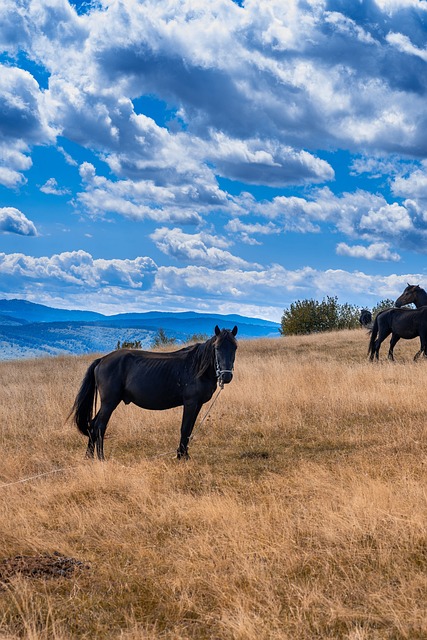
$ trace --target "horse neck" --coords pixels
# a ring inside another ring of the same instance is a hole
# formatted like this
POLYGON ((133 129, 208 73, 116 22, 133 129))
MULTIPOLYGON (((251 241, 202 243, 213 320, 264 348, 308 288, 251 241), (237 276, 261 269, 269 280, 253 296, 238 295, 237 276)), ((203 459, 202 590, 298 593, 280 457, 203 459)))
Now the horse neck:
POLYGON ((415 306, 418 308, 422 306, 426 306, 427 304, 427 293, 424 289, 420 289, 417 293, 416 299, 414 301, 415 306))

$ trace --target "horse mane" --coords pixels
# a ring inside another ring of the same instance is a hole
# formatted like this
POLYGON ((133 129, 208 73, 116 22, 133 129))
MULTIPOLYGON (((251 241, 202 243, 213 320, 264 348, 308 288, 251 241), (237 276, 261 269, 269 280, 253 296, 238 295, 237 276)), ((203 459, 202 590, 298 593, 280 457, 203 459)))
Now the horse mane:
POLYGON ((193 370, 196 377, 201 377, 207 370, 211 366, 214 354, 214 348, 215 336, 202 343, 198 343, 194 345, 193 366, 193 370))

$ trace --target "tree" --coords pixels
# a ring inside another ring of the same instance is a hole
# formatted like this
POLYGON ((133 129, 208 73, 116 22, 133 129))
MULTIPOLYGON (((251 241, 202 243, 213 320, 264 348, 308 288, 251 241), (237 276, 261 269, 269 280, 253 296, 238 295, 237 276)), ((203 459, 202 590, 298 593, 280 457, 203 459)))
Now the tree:
POLYGON ((202 333, 195 333, 187 337, 186 342, 191 344, 195 343, 199 343, 206 342, 209 338, 208 334, 202 333))
POLYGON ((133 341, 123 341, 122 343, 118 340, 116 348, 116 350, 121 349, 141 349, 141 341, 137 340, 133 341))
POLYGON ((163 328, 159 328, 153 340, 152 345, 153 347, 157 347, 167 345, 171 345, 176 343, 176 338, 170 337, 167 336, 166 333, 163 328))
POLYGON ((356 306, 346 303, 342 305, 338 303, 338 297, 327 296, 321 303, 313 299, 299 300, 291 304, 289 309, 284 311, 281 321, 280 333, 283 335, 304 334, 349 328, 355 328, 359 326, 359 318, 360 310, 356 306))
POLYGON ((394 307, 394 300, 390 299, 384 299, 380 301, 373 307, 372 311, 372 315, 373 319, 382 311, 386 310, 386 309, 394 307))

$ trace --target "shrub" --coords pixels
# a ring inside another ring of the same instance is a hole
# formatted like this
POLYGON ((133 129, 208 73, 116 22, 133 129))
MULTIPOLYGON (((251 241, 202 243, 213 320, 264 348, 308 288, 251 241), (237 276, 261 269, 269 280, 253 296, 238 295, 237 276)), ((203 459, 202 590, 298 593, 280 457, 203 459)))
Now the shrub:
POLYGON ((281 326, 279 330, 282 335, 306 334, 341 329, 355 328, 359 326, 359 319, 360 311, 358 307, 347 303, 339 305, 337 297, 326 296, 328 297, 320 302, 313 299, 299 300, 291 304, 289 309, 284 311, 281 321, 281 326))

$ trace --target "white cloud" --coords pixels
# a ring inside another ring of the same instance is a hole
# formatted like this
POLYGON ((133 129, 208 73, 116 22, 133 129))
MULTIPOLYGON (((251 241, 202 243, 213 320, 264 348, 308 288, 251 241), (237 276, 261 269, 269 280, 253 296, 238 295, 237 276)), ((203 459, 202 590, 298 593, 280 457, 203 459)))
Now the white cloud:
POLYGON ((235 218, 230 220, 225 227, 226 230, 237 235, 242 242, 246 244, 262 244, 252 236, 257 235, 265 236, 266 235, 278 234, 282 231, 278 226, 274 225, 271 221, 266 224, 258 223, 243 223, 239 218, 235 218))
POLYGON ((67 152, 66 152, 64 148, 60 146, 56 147, 61 154, 62 154, 65 159, 66 162, 71 166, 78 166, 78 164, 76 160, 74 160, 72 156, 67 152))
POLYGON ((413 229, 413 224, 408 211, 405 207, 393 202, 393 204, 387 204, 377 209, 369 211, 361 216, 360 221, 360 225, 361 229, 374 230, 376 234, 380 234, 385 233, 391 236, 395 236, 413 229))
POLYGON ((245 194, 234 199, 234 215, 242 216, 249 213, 269 220, 284 231, 319 232, 321 224, 327 224, 352 238, 356 237, 367 238, 374 240, 382 239, 386 236, 391 239, 399 238, 400 242, 404 240, 404 234, 415 230, 410 208, 396 202, 388 203, 383 196, 361 190, 336 196, 328 187, 312 190, 309 198, 290 196, 278 196, 269 201, 258 201, 252 196, 245 194))
POLYGON ((337 245, 336 250, 337 254, 356 258, 360 258, 369 260, 388 261, 400 261, 400 255, 390 250, 390 244, 381 242, 373 243, 367 246, 357 245, 350 246, 347 244, 342 242, 337 245))
MULTIPOLYGON (((308 285, 321 293, 349 285, 352 291, 379 290, 367 274, 317 271, 308 267, 292 273, 279 266, 261 268, 232 253, 219 233, 199 230, 224 224, 236 240, 254 244, 271 233, 340 231, 353 241, 339 244, 339 252, 367 259, 398 260, 394 245, 424 250, 427 188, 426 164, 416 160, 427 156, 426 55, 422 29, 426 3, 420 0, 380 0, 358 4, 356 12, 351 3, 297 2, 246 0, 242 7, 227 0, 171 0, 167 2, 127 0, 96 3, 81 17, 66 0, 4 0, 0 5, 0 45, 10 58, 0 68, 0 185, 17 189, 25 183, 33 146, 55 144, 58 135, 91 151, 98 159, 79 165, 82 187, 73 200, 76 208, 98 218, 115 214, 139 222, 198 226, 198 234, 163 228, 151 235, 158 248, 168 257, 195 264, 184 269, 162 267, 162 271, 134 261, 98 261, 80 252, 48 258, 7 260, 13 276, 35 286, 37 273, 43 286, 62 281, 75 288, 75 297, 86 287, 120 291, 150 284, 153 301, 172 295, 171 281, 183 296, 194 290, 215 300, 221 299, 221 287, 243 305, 265 305, 265 291, 271 292, 275 304, 280 305, 280 292, 308 291, 308 285), (385 196, 384 183, 375 194, 361 189, 341 194, 328 187, 313 189, 309 186, 334 180, 332 148, 360 154, 352 165, 353 174, 389 178, 396 202, 385 196), (238 182, 276 188, 303 185, 305 190, 273 192, 270 200, 241 193, 238 182), (154 118, 140 113, 148 96, 165 109, 154 118), (28 60, 34 75, 17 67, 18 60, 28 60)), ((4 224, 31 233, 31 224, 12 214, 4 224)), ((52 177, 40 189, 58 196, 62 191, 52 177)), ((63 149, 58 147, 68 165, 76 167, 76 161, 63 149)))
POLYGON ((219 175, 251 184, 274 186, 282 186, 290 184, 298 184, 322 182, 334 179, 334 171, 328 163, 303 150, 296 150, 288 146, 281 145, 270 140, 261 140, 257 139, 245 140, 232 139, 221 132, 217 132, 204 145, 204 157, 213 162, 219 175))
POLYGON ((394 46, 400 51, 407 54, 416 56, 420 58, 425 62, 427 62, 427 49, 421 49, 412 44, 410 40, 407 36, 400 33, 389 33, 386 37, 386 39, 390 44, 394 46))
POLYGON ((133 260, 114 259, 110 260, 95 259, 88 253, 82 250, 40 257, 27 256, 19 253, 11 254, 0 253, 0 284, 8 286, 22 287, 22 290, 38 288, 42 285, 48 290, 64 287, 74 290, 83 290, 87 292, 95 290, 100 290, 104 287, 116 287, 134 290, 145 290, 151 286, 157 267, 153 260, 147 257, 139 257, 133 260))
POLYGON ((15 208, 11 207, 0 208, 0 233, 11 233, 26 236, 37 236, 37 230, 33 222, 28 219, 22 212, 15 208))
POLYGON ((259 265, 251 265, 246 261, 230 253, 222 248, 229 244, 222 238, 215 237, 206 233, 189 234, 184 232, 177 228, 171 229, 163 227, 155 231, 150 236, 157 248, 167 255, 188 263, 221 269, 233 266, 238 268, 259 267, 259 265))
POLYGON ((0 292, 18 291, 26 299, 56 306, 97 310, 104 312, 116 312, 118 307, 123 311, 133 311, 165 308, 177 310, 189 309, 207 311, 243 313, 279 320, 284 308, 294 300, 314 297, 319 299, 332 294, 345 302, 373 305, 381 298, 396 298, 403 290, 408 282, 423 282, 426 277, 419 273, 393 274, 386 276, 366 274, 360 271, 328 270, 322 271, 307 267, 291 271, 278 264, 260 268, 231 263, 222 269, 208 265, 194 265, 182 267, 158 267, 149 257, 130 260, 97 260, 86 252, 79 251, 35 258, 21 254, 0 254, 0 292))
POLYGON ((418 168, 413 169, 406 177, 401 175, 396 177, 393 181, 391 186, 392 188, 392 192, 397 196, 423 200, 427 198, 427 161, 423 161, 418 168))
POLYGON ((62 195, 66 195, 70 193, 70 190, 66 188, 59 188, 58 184, 55 178, 49 178, 44 185, 40 186, 40 191, 46 194, 62 196, 62 195))

